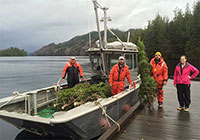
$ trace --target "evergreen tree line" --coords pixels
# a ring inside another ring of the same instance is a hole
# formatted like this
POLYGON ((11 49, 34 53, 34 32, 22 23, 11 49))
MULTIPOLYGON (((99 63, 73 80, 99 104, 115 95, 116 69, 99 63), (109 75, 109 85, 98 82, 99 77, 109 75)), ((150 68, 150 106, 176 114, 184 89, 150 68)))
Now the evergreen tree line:
MULTIPOLYGON (((169 75, 172 76, 175 67, 178 62, 181 55, 186 55, 188 58, 188 62, 200 69, 200 0, 193 5, 192 11, 189 7, 188 3, 184 12, 180 9, 175 9, 173 19, 171 20, 167 17, 163 17, 158 13, 154 20, 148 22, 148 26, 144 29, 130 29, 131 34, 130 41, 136 43, 139 37, 141 37, 146 47, 146 52, 149 59, 154 57, 155 52, 160 51, 169 67, 169 75)), ((127 38, 127 32, 126 35, 122 35, 118 34, 124 42, 127 38)), ((115 39, 110 37, 109 41, 113 41, 115 39)))
POLYGON ((13 47, 8 48, 3 50, 0 50, 0 56, 27 56, 27 52, 25 50, 21 49, 21 51, 19 48, 13 47))

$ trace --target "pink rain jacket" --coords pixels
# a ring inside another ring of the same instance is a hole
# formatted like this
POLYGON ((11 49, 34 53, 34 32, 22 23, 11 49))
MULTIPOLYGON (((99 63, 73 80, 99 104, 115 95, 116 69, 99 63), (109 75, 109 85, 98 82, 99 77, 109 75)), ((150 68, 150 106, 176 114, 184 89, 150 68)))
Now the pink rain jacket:
POLYGON ((179 84, 191 84, 191 81, 190 80, 194 78, 199 74, 199 70, 190 64, 188 63, 187 62, 185 66, 182 70, 182 75, 181 72, 181 65, 180 63, 176 66, 174 74, 174 85, 179 84), (187 77, 190 76, 191 78, 187 77), (192 73, 191 77, 190 75, 192 73))

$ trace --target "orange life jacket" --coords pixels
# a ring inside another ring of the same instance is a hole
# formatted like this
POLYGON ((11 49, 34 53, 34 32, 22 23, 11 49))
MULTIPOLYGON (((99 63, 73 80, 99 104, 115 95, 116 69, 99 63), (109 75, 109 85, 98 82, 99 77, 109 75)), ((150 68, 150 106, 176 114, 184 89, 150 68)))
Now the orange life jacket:
POLYGON ((160 60, 156 65, 155 58, 152 58, 150 62, 150 63, 152 67, 152 71, 151 69, 152 75, 153 77, 158 84, 162 85, 165 80, 167 81, 168 79, 168 68, 166 63, 165 63, 163 58, 160 58, 160 60))
POLYGON ((122 66, 121 71, 118 64, 115 64, 112 68, 110 72, 109 83, 111 84, 116 81, 116 82, 119 81, 123 81, 125 80, 125 76, 126 77, 129 83, 133 83, 132 82, 129 69, 127 65, 125 64, 122 66))

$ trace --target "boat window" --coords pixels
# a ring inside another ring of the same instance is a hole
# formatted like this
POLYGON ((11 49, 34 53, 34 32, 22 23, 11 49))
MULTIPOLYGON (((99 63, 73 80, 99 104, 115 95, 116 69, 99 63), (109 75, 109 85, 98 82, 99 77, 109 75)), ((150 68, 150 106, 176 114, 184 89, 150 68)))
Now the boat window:
POLYGON ((90 56, 90 60, 92 65, 92 69, 96 71, 100 71, 100 55, 98 54, 93 54, 90 56))
POLYGON ((110 71, 113 66, 118 63, 118 59, 120 55, 121 54, 109 54, 108 56, 107 54, 107 58, 108 62, 107 60, 108 64, 108 71, 110 71))
POLYGON ((128 64, 129 69, 132 69, 133 67, 133 59, 132 61, 133 57, 132 54, 125 54, 126 64, 127 66, 128 64))
POLYGON ((137 59, 137 54, 134 54, 134 69, 136 69, 138 64, 137 63, 138 59, 137 61, 138 57, 137 59))

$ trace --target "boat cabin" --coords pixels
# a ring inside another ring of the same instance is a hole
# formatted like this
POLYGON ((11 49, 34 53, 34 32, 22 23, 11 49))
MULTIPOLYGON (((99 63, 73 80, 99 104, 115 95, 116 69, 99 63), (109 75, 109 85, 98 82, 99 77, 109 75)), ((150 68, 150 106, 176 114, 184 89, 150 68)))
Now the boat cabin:
POLYGON ((134 75, 137 74, 138 62, 138 53, 137 46, 134 44, 130 42, 123 42, 123 45, 120 42, 116 41, 107 44, 107 48, 105 49, 101 49, 97 44, 97 47, 89 48, 87 51, 89 54, 91 65, 92 76, 93 75, 101 75, 102 67, 102 58, 101 53, 103 53, 104 60, 105 66, 105 74, 109 76, 110 71, 114 65, 118 63, 118 60, 119 56, 124 56, 126 65, 128 65, 128 66, 132 76, 134 72, 134 75), (126 48, 123 46, 124 45, 126 46, 126 48))

